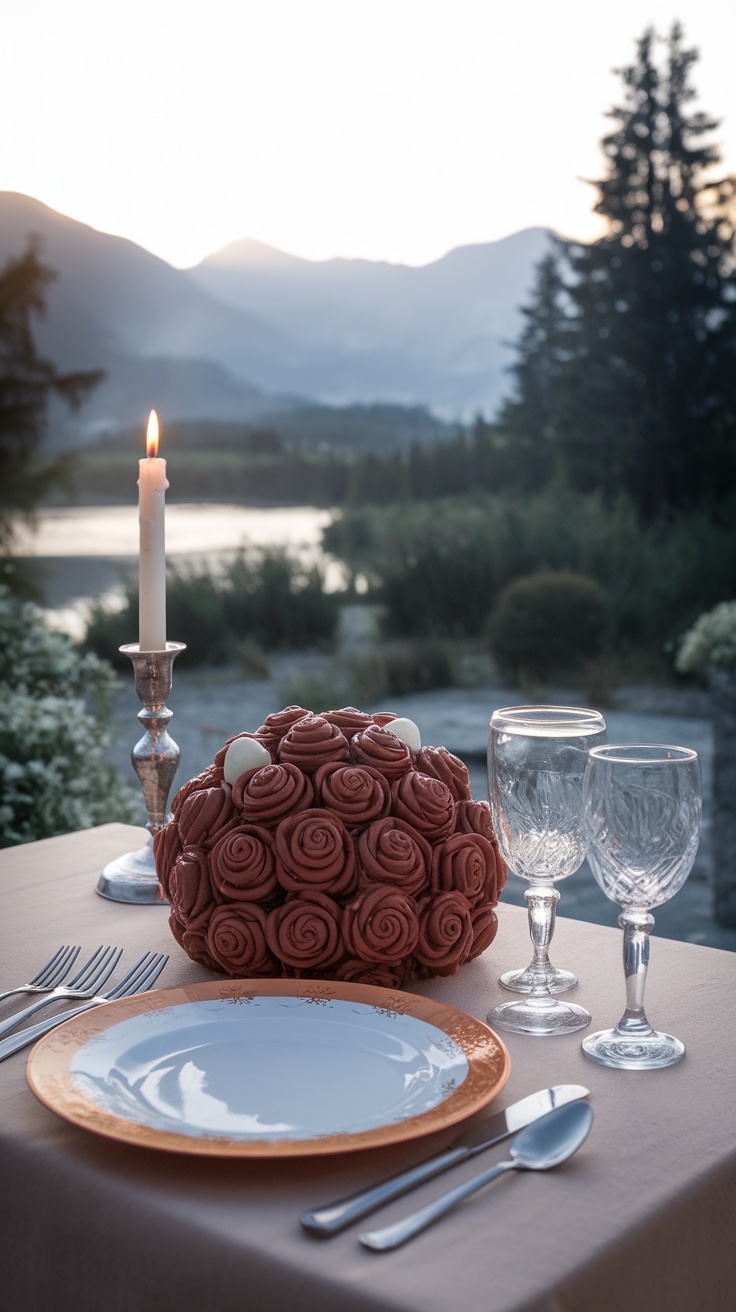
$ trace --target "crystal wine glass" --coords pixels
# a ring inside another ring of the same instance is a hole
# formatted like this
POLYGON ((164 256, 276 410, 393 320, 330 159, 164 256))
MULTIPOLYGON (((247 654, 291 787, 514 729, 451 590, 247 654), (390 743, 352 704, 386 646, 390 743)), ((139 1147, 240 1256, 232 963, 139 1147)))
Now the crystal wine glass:
POLYGON ((502 987, 527 996, 500 1005, 487 1015, 491 1025, 517 1033, 544 1035, 574 1032, 589 1023, 591 1014, 578 1005, 561 1001, 557 996, 578 983, 573 973, 552 966, 548 951, 554 928, 555 911, 560 895, 554 883, 576 872, 586 855, 582 829, 582 785, 589 747, 606 742, 606 722, 597 711, 573 707, 521 706, 495 711, 490 720, 488 760, 489 796, 495 830, 504 859, 514 873, 530 882, 524 895, 528 905, 533 957, 528 967, 501 975, 502 987))
POLYGON ((624 908, 618 920, 624 932, 623 953, 627 1006, 617 1027, 587 1036, 582 1045, 586 1056, 602 1065, 629 1070, 656 1069, 678 1062, 686 1052, 683 1043, 673 1036, 653 1030, 645 1015, 643 999, 649 955, 649 936, 655 921, 650 909, 662 905, 679 891, 691 870, 698 845, 702 804, 699 762, 696 751, 680 747, 653 745, 595 747, 590 754, 584 782, 584 826, 589 864, 604 894, 624 908))

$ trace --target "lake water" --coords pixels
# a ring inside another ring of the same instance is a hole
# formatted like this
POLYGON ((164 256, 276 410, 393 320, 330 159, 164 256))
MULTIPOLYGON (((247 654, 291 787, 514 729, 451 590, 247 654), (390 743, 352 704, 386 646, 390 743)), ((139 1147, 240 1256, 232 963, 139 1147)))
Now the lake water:
MULTIPOLYGON (((138 519, 137 506, 115 506, 64 507, 39 513, 35 530, 24 530, 18 537, 16 554, 37 559, 43 566, 45 585, 45 612, 51 624, 80 637, 92 602, 99 599, 112 608, 121 605, 127 580, 136 573, 138 550, 138 519)), ((261 507, 200 503, 166 505, 166 550, 168 562, 184 567, 206 565, 216 572, 242 547, 285 547, 306 560, 323 564, 329 588, 340 588, 344 577, 339 563, 326 556, 321 550, 321 534, 336 512, 312 507, 261 507)))

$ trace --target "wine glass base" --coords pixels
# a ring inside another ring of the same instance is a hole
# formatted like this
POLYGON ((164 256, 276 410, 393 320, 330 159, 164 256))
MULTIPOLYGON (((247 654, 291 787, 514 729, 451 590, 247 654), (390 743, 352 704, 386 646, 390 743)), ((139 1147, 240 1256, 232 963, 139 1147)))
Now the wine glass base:
POLYGON ((579 981, 573 973, 549 965, 543 972, 535 969, 531 966, 525 969, 505 972, 499 979, 499 983, 506 989, 513 992, 526 995, 538 994, 543 991, 550 994, 560 994, 576 986, 579 981))
POLYGON ((663 1068, 679 1062, 685 1056, 685 1046, 681 1041, 669 1034, 653 1031, 648 1035, 627 1037, 614 1028, 592 1034, 584 1040, 582 1046, 585 1056, 596 1063, 613 1068, 631 1070, 647 1070, 663 1068))
POLYGON ((552 1036, 572 1033, 583 1028, 591 1022, 590 1013, 580 1005, 557 1001, 549 996, 503 1003, 488 1013, 487 1019, 492 1028, 514 1033, 538 1036, 552 1036))

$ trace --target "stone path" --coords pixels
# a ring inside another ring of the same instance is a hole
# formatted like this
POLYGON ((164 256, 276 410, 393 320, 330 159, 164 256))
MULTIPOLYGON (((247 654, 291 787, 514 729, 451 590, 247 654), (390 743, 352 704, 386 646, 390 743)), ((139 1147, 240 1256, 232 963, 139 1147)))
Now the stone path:
MULTIPOLYGON (((696 691, 645 689, 631 689, 617 696, 615 708, 606 711, 609 741, 669 743, 693 748, 699 752, 703 779, 704 817, 700 847, 690 879, 673 900, 655 912, 657 935, 736 951, 736 931, 717 927, 712 916, 713 878, 710 833, 713 746, 707 699, 696 691)), ((234 733, 257 728, 268 713, 282 706, 278 688, 286 686, 295 658, 275 658, 269 680, 261 681, 239 679, 231 674, 176 671, 169 705, 174 714, 171 730, 183 753, 174 787, 206 767, 224 741, 234 733)), ((467 762, 475 798, 487 797, 486 769, 487 727, 492 709, 521 702, 519 693, 502 687, 491 686, 469 690, 453 689, 391 698, 388 708, 417 722, 425 744, 443 744, 467 762)), ((586 864, 561 887, 560 914, 606 925, 616 925, 618 909, 603 896, 586 864)), ((109 758, 125 777, 133 778, 129 752, 140 732, 135 716, 140 708, 130 680, 121 676, 109 758)), ((524 906, 522 881, 510 875, 503 899, 524 906)), ((550 695, 550 701, 575 704, 569 691, 550 695)))

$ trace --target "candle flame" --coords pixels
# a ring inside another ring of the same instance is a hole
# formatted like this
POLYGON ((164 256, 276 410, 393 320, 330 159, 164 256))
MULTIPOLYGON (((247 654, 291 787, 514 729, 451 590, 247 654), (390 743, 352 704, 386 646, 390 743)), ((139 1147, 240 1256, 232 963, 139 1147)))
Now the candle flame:
POLYGON ((158 455, 159 437, 159 426, 158 417, 156 411, 152 410, 149 417, 147 429, 146 446, 146 453, 148 458, 154 458, 158 455))

